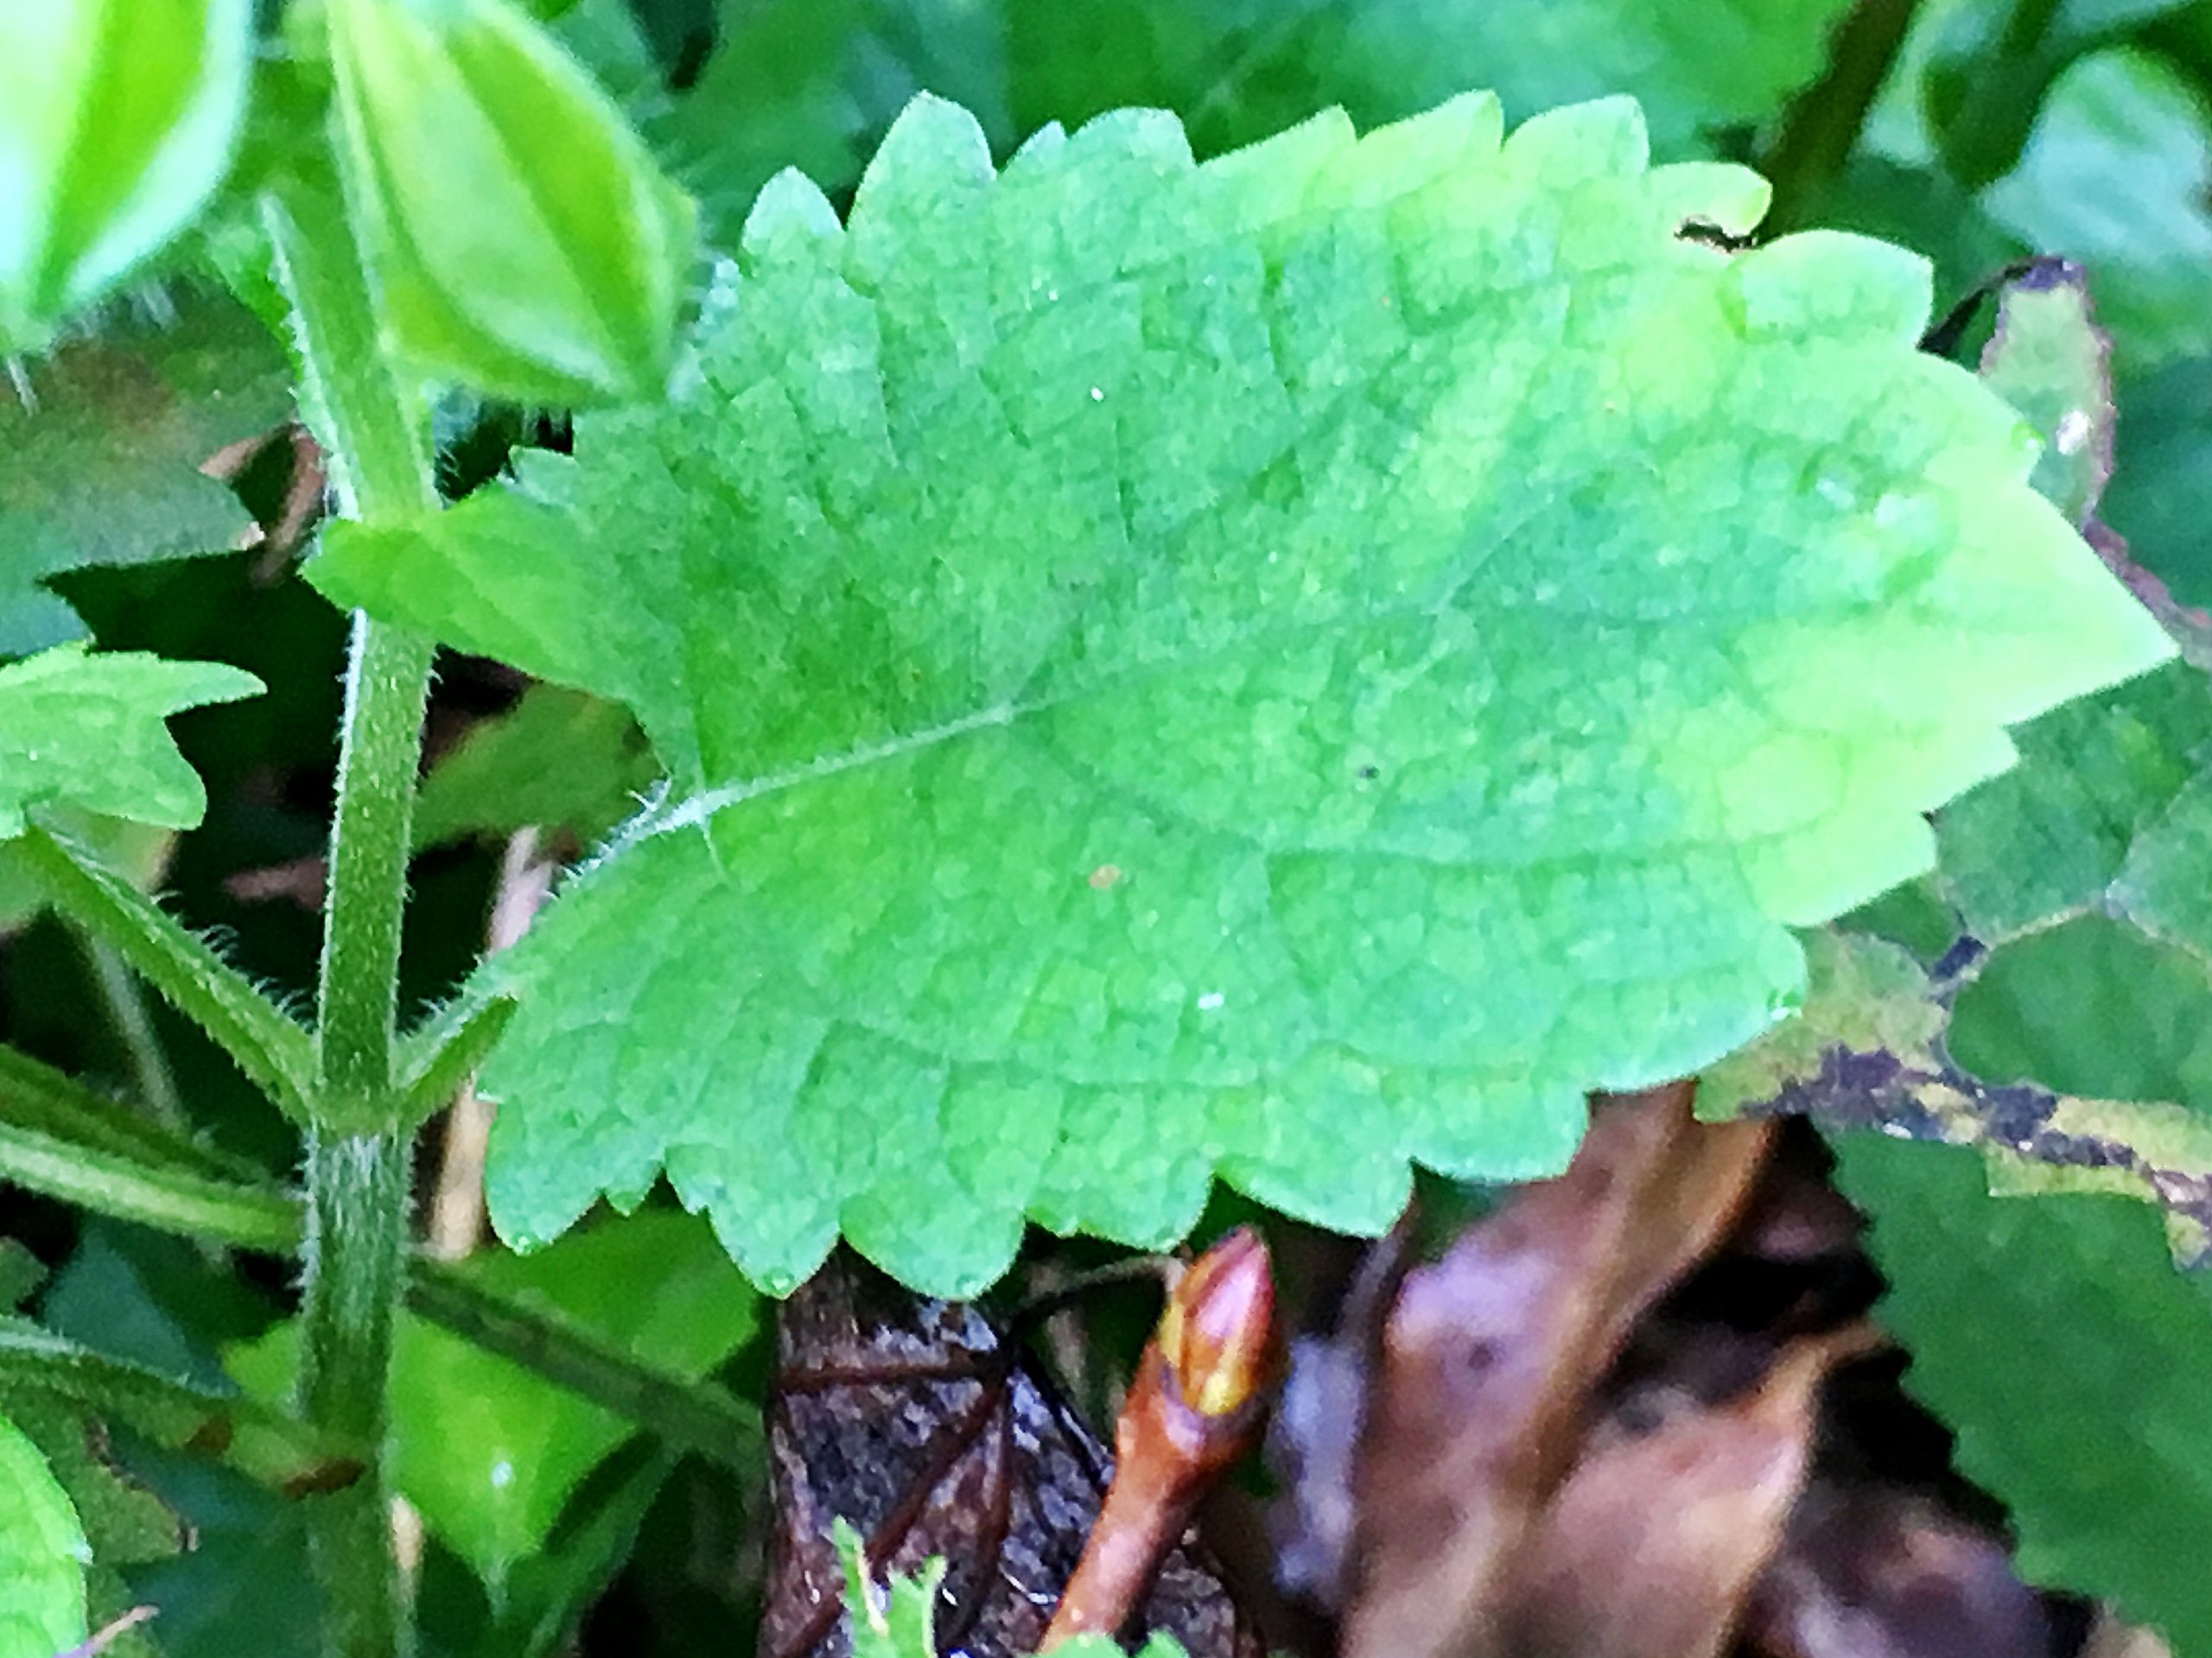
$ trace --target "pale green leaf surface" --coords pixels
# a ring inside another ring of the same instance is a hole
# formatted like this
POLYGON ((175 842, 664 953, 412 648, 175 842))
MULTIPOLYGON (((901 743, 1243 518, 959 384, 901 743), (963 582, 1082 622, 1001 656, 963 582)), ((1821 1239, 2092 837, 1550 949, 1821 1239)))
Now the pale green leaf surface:
POLYGON ((972 1293, 1009 1260, 1023 1219, 1156 1246, 1192 1223, 1211 1174, 1325 1225, 1377 1229, 1402 1205, 1409 1158, 1454 1173, 1523 1178, 1558 1168, 1579 1135, 1586 1088, 1643 1084, 1709 1064, 1795 1001, 1803 965, 1788 930, 1854 905, 1929 861, 1923 811, 2008 763, 2003 725, 2161 658, 2167 642, 2022 479, 2031 460, 2010 413, 1966 374, 1912 350, 1929 308, 1924 266, 1879 244, 1811 234, 1737 257, 1674 234, 1687 217, 1744 227, 1764 194, 1747 174, 1706 166, 1649 171, 1632 105, 1591 105, 1531 121, 1501 148, 1497 105, 1471 97, 1360 141, 1333 115, 1198 168, 1167 117, 1128 113, 1035 139, 995 178, 981 132, 957 109, 924 100, 893 131, 845 226, 792 175, 765 193, 674 410, 582 422, 575 460, 535 456, 521 482, 410 530, 333 532, 315 578, 338 599, 632 706, 684 797, 575 884, 495 970, 526 999, 485 1081, 501 1099, 490 1197, 505 1236, 542 1241, 605 1191, 641 1193, 662 1167, 760 1282, 795 1283, 842 1234, 910 1283, 972 1293))
MULTIPOLYGON (((392 1390, 392 1478, 435 1534, 493 1585, 542 1545, 578 1482, 634 1432, 621 1418, 404 1311, 399 1314, 392 1390)), ((745 1342, 759 1324, 758 1302, 703 1226, 689 1217, 655 1210, 592 1228, 528 1259, 503 1253, 470 1260, 465 1269, 487 1288, 544 1306, 664 1369, 696 1379, 745 1342)), ((227 1356, 230 1368, 258 1397, 283 1398, 297 1361, 297 1327, 289 1323, 227 1356)))
POLYGON ((1991 1197, 1981 1153, 1854 1134, 1836 1140, 1839 1185, 1872 1220, 1867 1245, 1891 1287, 1877 1314, 1913 1356, 1905 1382, 1955 1433, 1960 1469, 2006 1504, 2019 1540, 2018 1567, 2035 1582, 2116 1601, 2126 1617, 2161 1628, 2180 1658, 2212 1653, 2212 1585, 2195 1541, 2212 1534, 2212 1390, 2204 1386, 2205 1354, 2212 1349, 2212 1280, 2173 1270, 2156 1212, 2120 1196, 1991 1197))
POLYGON ((35 1445, 3 1418, 0 1418, 0 1658, 48 1658, 85 1638, 85 1571, 89 1553, 76 1513, 35 1445))
POLYGON ((261 682, 239 670, 217 663, 173 662, 137 652, 93 654, 71 644, 0 668, 0 841, 22 834, 31 810, 59 805, 179 829, 196 825, 206 810, 205 789, 175 746, 163 722, 172 713, 258 694, 261 682))
POLYGON ((21 366, 30 400, 0 378, 0 657, 27 654, 84 635, 82 622, 43 581, 58 571, 220 551, 241 543, 253 523, 228 487, 199 468, 223 447, 267 430, 290 414, 289 376, 280 348, 249 311, 224 297, 188 289, 164 301, 163 317, 122 317, 21 366))

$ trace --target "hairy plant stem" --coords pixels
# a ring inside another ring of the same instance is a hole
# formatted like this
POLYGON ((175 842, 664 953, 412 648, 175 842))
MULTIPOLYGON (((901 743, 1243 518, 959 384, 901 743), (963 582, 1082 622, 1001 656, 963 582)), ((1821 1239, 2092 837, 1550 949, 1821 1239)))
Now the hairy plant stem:
POLYGON ((158 1121, 172 1127, 183 1121, 181 1103, 153 1020, 152 1011, 137 980, 118 952, 99 935, 87 932, 79 935, 95 982, 129 1058, 142 1105, 158 1121))
MULTIPOLYGON (((60 1198, 88 1210, 238 1249, 286 1256, 298 1250, 307 1217, 299 1199, 197 1142, 165 1129, 33 1060, 0 1047, 0 1182, 60 1198)), ((695 1381, 655 1365, 548 1307, 498 1292, 467 1273, 417 1250, 407 1262, 404 1298, 415 1313, 631 1421, 674 1450, 691 1452, 743 1469, 758 1468, 762 1430, 758 1409, 710 1381, 695 1381)))
MULTIPOLYGON (((313 1111, 307 1152, 300 1407, 308 1425, 376 1447, 385 1442, 395 1312, 405 1287, 412 1145, 394 1083, 397 977, 411 816, 432 657, 430 643, 355 614, 351 635, 320 974, 313 1111)), ((266 204, 278 273, 292 305, 308 406, 346 518, 405 520, 439 510, 423 403, 401 383, 380 348, 374 300, 341 204, 327 180, 294 185, 266 204)), ((365 1478, 315 1502, 309 1514, 312 1562, 324 1599, 323 1649, 333 1658, 397 1658, 411 1649, 411 1621, 402 1608, 388 1498, 378 1467, 365 1478)))

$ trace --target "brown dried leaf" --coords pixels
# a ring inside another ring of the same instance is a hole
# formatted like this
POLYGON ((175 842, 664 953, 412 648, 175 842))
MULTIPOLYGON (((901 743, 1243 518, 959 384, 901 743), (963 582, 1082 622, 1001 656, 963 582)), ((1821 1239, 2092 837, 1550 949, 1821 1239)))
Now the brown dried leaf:
POLYGON ((1767 1658, 2052 1658, 2063 1648, 2040 1596, 2017 1578, 2000 1539, 1944 1511, 1925 1497, 1887 1486, 1846 1486, 1816 1481, 1792 1516, 1783 1549, 1762 1576, 1746 1609, 1745 1632, 1751 1648, 1767 1658))
POLYGON ((1357 1584, 1345 1627, 1345 1658, 1457 1658, 1490 1649, 1510 1570, 1529 1530, 1568 1475, 1586 1426, 1589 1397, 1637 1317, 1707 1252, 1740 1208, 1766 1153, 1770 1129, 1749 1121, 1702 1128, 1690 1115, 1691 1083, 1681 1083, 1604 1104, 1566 1174, 1524 1189, 1489 1220, 1471 1229, 1439 1263, 1407 1274, 1386 1330, 1382 1363, 1358 1471, 1357 1584))
POLYGON ((1499 1650, 1531 1658, 1710 1658, 1733 1632, 1750 1586, 1780 1543, 1810 1456, 1819 1386, 1839 1355, 1836 1339, 1808 1338, 1792 1344, 1755 1388, 1723 1406, 1680 1410, 1645 1432, 1593 1442, 1520 1551, 1499 1620, 1499 1650))
MULTIPOLYGON (((917 1298, 840 1254, 785 1304, 779 1323, 779 1370, 772 1396, 770 1426, 773 1543, 760 1650, 763 1658, 844 1658, 850 1651, 842 1576, 830 1528, 842 1516, 860 1529, 874 1573, 914 1573, 932 1555, 949 1562, 937 1610, 939 1649, 977 1658, 1021 1658, 1035 1651, 1098 1513, 1112 1465, 1108 1451, 978 1311, 965 1304, 917 1298)), ((1259 1645, 1211 1569, 1187 1542, 1170 1555, 1145 1604, 1141 1629, 1171 1633, 1193 1658, 1256 1658, 1259 1645)))

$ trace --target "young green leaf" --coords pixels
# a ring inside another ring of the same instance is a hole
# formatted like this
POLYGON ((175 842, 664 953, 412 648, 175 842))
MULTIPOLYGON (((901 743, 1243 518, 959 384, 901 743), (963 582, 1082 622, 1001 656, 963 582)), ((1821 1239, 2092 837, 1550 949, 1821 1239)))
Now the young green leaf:
POLYGON ((90 654, 79 645, 64 645, 23 661, 0 665, 0 841, 22 834, 29 810, 59 804, 180 829, 195 826, 206 810, 205 790, 171 740, 162 722, 168 715, 192 708, 257 695, 264 687, 254 677, 222 664, 173 662, 136 652, 90 654))
POLYGON ((1984 1155, 1970 1149, 1897 1143, 1875 1134, 1839 1138, 1837 1180, 1872 1221, 1868 1246, 1891 1286, 1878 1315, 1914 1356, 1905 1382, 1956 1434, 1960 1469, 2005 1503, 2019 1539, 2018 1567, 2031 1579, 2056 1588, 2114 1599, 2126 1617, 2158 1625, 2185 1658, 2212 1650, 2212 1585, 2190 1540, 2212 1534, 2212 1392, 2203 1386, 2204 1356, 2212 1342, 2212 1280, 2174 1271, 2155 1211, 2121 1197, 1992 1197, 1984 1155))
POLYGON ((2000 291, 1996 329, 1982 353, 1979 377, 2017 410, 2043 441, 2044 448, 2031 482, 2077 527, 2090 523, 2112 470, 2115 416, 2109 367, 2111 341, 2094 320, 2085 271, 2067 261, 2047 259, 2035 262, 2000 291))
POLYGON ((35 1447, 10 1423, 0 1417, 0 1658, 48 1658, 83 1639, 86 1633, 85 1566, 90 1555, 76 1512, 35 1447))
MULTIPOLYGON (((938 1658, 932 1615, 945 1565, 942 1560, 931 1560, 914 1576, 893 1576, 880 1586, 872 1579, 859 1533, 842 1518, 835 1522, 834 1534, 844 1569, 853 1658, 938 1658)), ((1126 1658, 1122 1648, 1109 1636, 1093 1634, 1077 1636, 1049 1649, 1059 1658, 1126 1658)), ((1183 1648, 1171 1636, 1156 1632, 1145 1644, 1136 1658, 1186 1658, 1183 1648)))
MULTIPOLYGON (((393 1377, 393 1479, 435 1534, 493 1585, 541 1546, 577 1483, 634 1431, 619 1417, 410 1313, 401 1313, 393 1377)), ((757 1303, 702 1226, 683 1216, 652 1212, 592 1229, 537 1256, 487 1255, 458 1269, 490 1289, 536 1302, 603 1336, 630 1353, 695 1378, 741 1344, 757 1326, 757 1303)), ((283 1398, 296 1359, 298 1333, 289 1323, 229 1356, 230 1369, 260 1397, 283 1398)))
POLYGON ((1212 1173, 1325 1225, 1378 1229, 1403 1204, 1408 1158, 1461 1174, 1524 1178, 1559 1168, 1580 1136, 1584 1090, 1680 1076, 1760 1031, 1796 998, 1803 964, 1788 929, 1849 908, 1929 861, 1924 810, 2009 763, 2003 725, 2161 659, 2171 647, 2024 480, 2014 418, 1967 375, 1913 350, 1929 308, 1925 266, 1881 244, 1815 233, 1737 257, 1676 232, 1687 219, 1744 230, 1764 198, 1755 177, 1709 165, 1650 170, 1633 105, 1593 104, 1530 121, 1504 143, 1497 101, 1476 96, 1359 140, 1336 114, 1198 168, 1172 118, 1133 111, 1032 140, 999 176, 966 114, 924 98, 893 129, 844 224, 794 175, 764 193, 673 408, 582 422, 575 459, 531 457, 521 483, 416 526, 334 531, 315 577, 334 598, 631 705, 685 797, 575 885, 494 971, 524 1002, 485 1081, 502 1100, 490 1187, 496 1223, 524 1242, 556 1233, 602 1191, 635 1195, 664 1167, 760 1282, 785 1286, 820 1261, 839 1232, 910 1283, 972 1293, 1010 1259, 1024 1219, 1157 1245, 1192 1223, 1212 1173))
POLYGON ((0 10, 0 353, 36 348, 67 316, 102 295, 188 223, 227 172, 244 111, 253 41, 251 0, 15 0, 0 10))
POLYGON ((692 210, 582 67, 508 0, 327 0, 347 192, 377 273, 386 327, 403 352, 435 372, 486 394, 558 404, 650 398, 661 390, 692 251, 692 210))
POLYGON ((270 429, 291 412, 289 376, 281 348, 251 314, 226 297, 191 289, 170 297, 167 320, 116 319, 92 336, 72 340, 22 370, 29 397, 0 384, 0 656, 26 655, 85 635, 80 619, 42 583, 58 571, 221 551, 239 544, 254 524, 229 488, 200 469, 219 449, 270 429))

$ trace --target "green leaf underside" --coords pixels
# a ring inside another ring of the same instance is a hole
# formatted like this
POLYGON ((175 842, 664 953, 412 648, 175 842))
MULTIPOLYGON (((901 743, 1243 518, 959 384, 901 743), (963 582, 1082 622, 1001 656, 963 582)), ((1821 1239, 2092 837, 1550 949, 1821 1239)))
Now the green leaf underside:
POLYGON ((123 318, 22 367, 31 403, 0 383, 0 656, 25 654, 84 635, 73 610, 41 583, 57 571, 220 551, 237 544, 253 522, 226 485, 198 469, 219 448, 270 429, 291 412, 289 375, 281 349, 248 310, 227 299, 188 289, 165 302, 162 322, 123 318))
POLYGON ((0 1658, 48 1658, 85 1637, 85 1539, 73 1509, 34 1445, 3 1418, 0 1418, 0 1658))
POLYGON ((2212 1585, 2196 1541, 2212 1534, 2212 1394, 2202 1386, 2203 1356, 2212 1340, 2212 1280, 2173 1271, 2155 1212, 2123 1197, 1992 1197, 1981 1157, 1972 1150, 1893 1143, 1876 1135, 1846 1135, 1837 1141, 1839 1184, 1872 1220, 1868 1247, 1892 1287, 1878 1314, 1914 1356, 1905 1382, 1956 1434, 1959 1468, 2005 1503, 2019 1539, 2018 1566, 2034 1581, 2117 1602, 2125 1617, 2159 1626, 2182 1658, 2212 1651, 2212 1585))
POLYGON ((658 769, 628 714, 620 707, 557 686, 533 686, 510 711, 477 725, 426 777, 416 803, 413 826, 417 849, 472 835, 508 835, 529 827, 571 829, 586 845, 598 841, 632 812, 658 777, 658 769))
POLYGON ((2009 762, 2002 725, 2159 660, 2171 646, 2022 480, 2031 459, 2008 411, 1965 373, 1913 352, 1929 308, 1925 266, 1881 244, 1816 233, 1736 257, 1675 233, 1686 219, 1747 229, 1764 200, 1751 175, 1703 164, 1649 170, 1635 106, 1621 99, 1540 117, 1503 145, 1496 101, 1471 96, 1359 141, 1338 115, 1196 168, 1171 118, 1131 111, 1036 137, 995 179, 981 131, 953 106, 918 100, 874 162, 847 226, 795 175, 763 194, 673 410, 581 422, 576 461, 533 456, 522 484, 411 530, 334 532, 315 574, 333 597, 630 704, 686 797, 574 886, 495 970, 526 1000, 485 1082, 503 1101, 490 1184, 496 1223, 521 1243, 558 1232, 601 1191, 633 1201, 663 1167, 760 1282, 796 1283, 842 1234, 910 1283, 972 1293, 1009 1260, 1023 1219, 1157 1246, 1190 1226, 1217 1172, 1264 1201, 1334 1227, 1377 1229, 1402 1204, 1408 1161, 1502 1178, 1554 1171, 1577 1140, 1587 1087, 1638 1085, 1707 1064, 1794 1002, 1803 965, 1787 929, 1840 912, 1929 863, 1923 811, 2009 762))
POLYGON ((240 670, 216 663, 169 661, 137 652, 91 654, 80 645, 64 645, 20 662, 0 666, 0 841, 22 834, 29 810, 63 806, 173 829, 193 828, 206 810, 205 789, 178 751, 163 722, 168 715, 192 708, 257 695, 261 682, 240 670))
MULTIPOLYGON (((541 1548, 575 1485, 635 1430, 615 1414, 407 1312, 400 1312, 394 1365, 392 1478, 435 1534, 494 1586, 520 1561, 541 1548)), ((655 1211, 577 1233, 536 1257, 486 1254, 466 1268, 485 1286, 548 1309, 650 1362, 694 1380, 742 1344, 759 1325, 758 1303, 699 1221, 677 1214, 655 1211)), ((257 1397, 283 1398, 297 1363, 297 1327, 289 1322, 227 1356, 228 1367, 257 1397)))

